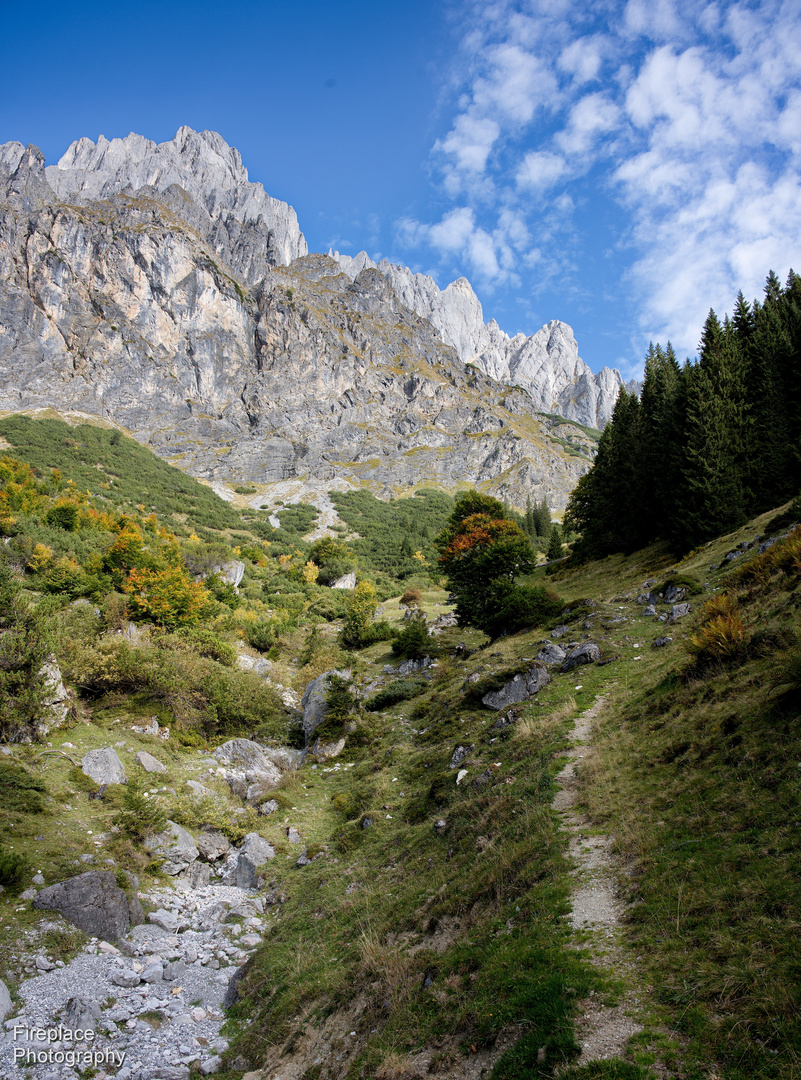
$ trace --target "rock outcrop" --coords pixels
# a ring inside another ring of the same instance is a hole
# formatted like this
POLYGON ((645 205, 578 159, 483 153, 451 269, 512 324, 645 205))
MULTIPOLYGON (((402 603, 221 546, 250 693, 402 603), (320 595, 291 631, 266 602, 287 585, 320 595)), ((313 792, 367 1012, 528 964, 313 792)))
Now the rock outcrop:
POLYGON ((462 363, 474 365, 496 381, 524 388, 538 411, 557 414, 584 425, 601 429, 610 418, 621 386, 638 391, 636 382, 625 383, 617 369, 604 368, 596 375, 580 357, 572 328, 562 321, 552 320, 531 336, 520 334, 510 337, 493 320, 485 324, 481 304, 467 279, 461 277, 441 291, 430 276, 413 273, 409 268, 382 261, 375 265, 363 251, 354 258, 331 252, 344 271, 354 277, 368 268, 377 266, 406 306, 431 322, 446 343, 454 347, 462 363))
POLYGON ((54 910, 88 934, 112 942, 128 933, 130 927, 141 923, 143 918, 138 898, 130 902, 124 891, 117 886, 114 875, 110 872, 90 871, 41 890, 33 901, 33 908, 54 910))
POLYGON ((449 287, 464 309, 465 332, 424 309, 403 274, 366 265, 352 278, 334 258, 308 254, 293 211, 249 182, 238 154, 214 133, 181 129, 172 141, 158 145, 139 136, 75 143, 55 166, 46 166, 38 148, 11 142, 0 148, 0 408, 14 411, 48 408, 102 418, 125 429, 161 455, 200 478, 266 484, 297 480, 308 491, 367 484, 377 495, 400 494, 428 479, 450 488, 468 481, 518 505, 545 497, 556 510, 591 462, 592 444, 580 430, 540 415, 562 392, 509 388, 524 369, 534 371, 533 346, 514 345, 524 359, 504 362, 471 356, 477 367, 462 363, 478 303, 466 282, 449 287))

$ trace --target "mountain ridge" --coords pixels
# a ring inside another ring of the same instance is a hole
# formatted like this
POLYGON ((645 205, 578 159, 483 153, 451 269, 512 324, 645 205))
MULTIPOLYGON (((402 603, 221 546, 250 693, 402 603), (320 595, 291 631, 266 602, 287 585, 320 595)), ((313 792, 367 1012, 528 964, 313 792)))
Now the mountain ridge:
POLYGON ((630 392, 640 392, 636 379, 625 382, 617 370, 605 367, 596 375, 580 357, 572 328, 560 319, 551 320, 533 335, 517 334, 510 337, 494 319, 484 323, 482 306, 467 278, 461 276, 441 290, 432 277, 382 259, 377 264, 363 250, 353 257, 328 251, 348 275, 354 277, 365 268, 376 268, 386 277, 407 306, 432 322, 446 343, 453 346, 463 363, 472 364, 497 381, 520 386, 527 391, 538 410, 557 414, 581 424, 602 428, 611 417, 619 390, 623 385, 630 392))
POLYGON ((560 508, 593 454, 592 439, 559 420, 539 416, 530 396, 464 364, 432 322, 411 309, 383 273, 366 265, 354 278, 327 256, 309 255, 293 209, 250 183, 240 157, 218 134, 181 128, 172 141, 158 145, 135 134, 119 140, 77 140, 56 166, 47 166, 39 149, 13 142, 0 148, 0 197, 5 203, 0 232, 0 276, 5 284, 0 311, 0 408, 16 411, 47 407, 99 415, 129 430, 137 439, 202 479, 271 484, 297 478, 308 491, 342 480, 389 494, 425 482, 480 485, 521 506, 529 495, 560 508))

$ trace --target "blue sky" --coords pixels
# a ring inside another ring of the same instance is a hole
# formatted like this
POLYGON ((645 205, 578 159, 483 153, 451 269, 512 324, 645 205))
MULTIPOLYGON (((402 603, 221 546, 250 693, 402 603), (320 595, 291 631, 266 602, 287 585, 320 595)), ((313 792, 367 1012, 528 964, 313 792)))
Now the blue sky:
POLYGON ((784 279, 791 265, 801 272, 801 12, 796 1, 698 3, 678 0, 407 0, 403 5, 375 0, 233 0, 227 4, 146 2, 126 7, 90 2, 24 5, 1 2, 0 141, 35 142, 53 164, 73 139, 122 136, 133 130, 161 142, 183 125, 214 129, 239 150, 252 178, 295 207, 311 250, 367 251, 433 275, 441 287, 462 274, 470 279, 489 317, 510 333, 532 333, 553 317, 573 326, 582 356, 593 369, 608 365, 636 375, 649 340, 672 340, 680 355, 694 355, 707 309, 730 311, 738 289, 757 297, 771 267, 784 279))

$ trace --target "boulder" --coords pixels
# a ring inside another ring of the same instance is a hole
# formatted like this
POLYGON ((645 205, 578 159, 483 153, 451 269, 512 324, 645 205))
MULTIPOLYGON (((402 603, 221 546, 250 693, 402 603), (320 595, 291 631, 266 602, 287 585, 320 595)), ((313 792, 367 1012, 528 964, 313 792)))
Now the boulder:
POLYGON ((545 667, 539 664, 533 664, 526 672, 516 675, 499 690, 490 692, 482 697, 482 703, 491 708, 497 710, 530 698, 551 681, 551 677, 545 667))
POLYGON ((210 883, 211 869, 208 864, 199 861, 195 861, 173 878, 177 885, 182 885, 193 890, 207 887, 210 883))
POLYGON ((153 855, 162 856, 164 860, 162 868, 166 874, 173 876, 179 874, 194 862, 198 857, 199 853, 192 836, 186 829, 174 822, 168 820, 167 829, 160 833, 145 840, 145 847, 153 855))
POLYGON ((114 875, 107 871, 90 871, 41 890, 33 901, 33 908, 54 910, 89 935, 111 942, 123 937, 131 927, 143 921, 138 900, 130 902, 124 891, 117 886, 114 875))
POLYGON ((259 812, 264 815, 268 815, 275 812, 279 809, 279 805, 277 801, 272 799, 264 803, 259 808, 259 812))
POLYGON ((323 742, 320 740, 316 740, 311 749, 311 753, 317 762, 323 762, 335 758, 343 751, 347 741, 344 737, 340 739, 332 742, 323 742))
POLYGON ((213 755, 221 764, 234 766, 236 772, 229 775, 239 776, 250 784, 258 781, 272 782, 273 786, 277 785, 281 778, 281 772, 261 746, 254 741, 242 738, 237 738, 228 741, 215 749, 213 755))
POLYGON ((566 625, 562 624, 552 629, 551 633, 551 637, 555 639, 561 637, 570 632, 570 627, 566 625))
POLYGON ((112 983, 123 988, 132 988, 138 986, 141 980, 139 975, 130 968, 123 968, 112 974, 111 979, 112 983))
POLYGON ((691 612, 691 607, 689 603, 685 602, 681 603, 675 604, 671 607, 671 612, 668 621, 672 623, 685 616, 691 612))
POLYGON ((251 832, 246 835, 240 847, 239 852, 240 855, 246 855, 253 858, 257 865, 261 865, 275 857, 275 850, 271 844, 259 834, 255 832, 251 832))
POLYGON ((83 757, 81 762, 82 772, 100 786, 112 784, 122 784, 127 783, 127 777, 123 766, 115 750, 111 746, 90 751, 83 757))
POLYGON ((263 779, 248 785, 245 795, 245 800, 251 805, 256 806, 263 802, 270 793, 274 790, 277 785, 276 781, 263 779))
POLYGON ((560 669, 563 672, 568 672, 581 665, 597 662, 601 657, 600 649, 597 644, 591 642, 587 642, 579 645, 568 654, 560 669))
POLYGON ((153 924, 168 932, 173 933, 179 932, 184 924, 178 914, 164 909, 159 909, 148 914, 148 922, 153 924))
POLYGON ((405 676, 432 666, 433 661, 428 655, 418 660, 410 659, 405 661, 398 666, 397 671, 398 675, 405 676))
POLYGON ((664 647, 672 643, 673 639, 672 636, 667 635, 654 639, 652 646, 654 648, 659 648, 664 647))
POLYGON ((166 774, 168 770, 165 765, 152 755, 145 751, 140 751, 135 754, 135 759, 146 772, 151 773, 166 774))
POLYGON ((356 582, 356 572, 351 572, 340 577, 329 586, 333 589, 340 589, 351 590, 355 588, 356 582))
POLYGON ((230 842, 226 836, 218 831, 204 831, 198 835, 195 842, 200 857, 208 862, 213 862, 228 855, 233 850, 230 842))
POLYGON ((0 979, 0 1023, 13 1011, 13 1005, 9 990, 4 982, 0 979))
POLYGON ((186 785, 196 798, 200 798, 211 795, 211 791, 202 784, 194 780, 186 780, 186 785))
POLYGON ((350 669, 339 670, 335 669, 322 674, 307 684, 301 700, 301 708, 303 712, 303 726, 306 746, 310 746, 312 733, 325 720, 326 708, 327 679, 331 675, 335 675, 345 679, 350 679, 351 675, 350 669))
POLYGON ((39 673, 43 679, 47 695, 44 701, 45 714, 36 725, 37 732, 40 737, 48 733, 52 728, 61 726, 65 723, 69 709, 68 698, 68 693, 64 685, 60 669, 54 657, 50 657, 42 666, 39 673))
POLYGON ((239 560, 233 560, 218 568, 217 573, 221 579, 231 584, 237 589, 242 580, 245 569, 245 563, 239 560))
POLYGON ((683 600, 686 594, 686 590, 684 587, 674 586, 670 586, 665 590, 664 597, 664 602, 671 605, 676 604, 683 600))
POLYGON ((66 1005, 63 1016, 63 1026, 69 1031, 85 1030, 96 1030, 101 1014, 100 1007, 97 1002, 81 997, 71 997, 66 1005))
POLYGON ((560 664, 564 661, 566 654, 562 648, 554 643, 550 642, 546 642, 534 659, 534 663, 546 665, 555 664, 560 664))
POLYGON ((449 767, 451 769, 458 768, 471 752, 472 748, 459 745, 454 750, 451 757, 449 767))

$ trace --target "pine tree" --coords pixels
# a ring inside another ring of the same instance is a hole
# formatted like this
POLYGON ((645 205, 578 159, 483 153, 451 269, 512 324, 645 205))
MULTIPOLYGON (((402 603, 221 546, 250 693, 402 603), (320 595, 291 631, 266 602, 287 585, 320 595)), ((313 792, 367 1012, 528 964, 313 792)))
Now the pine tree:
POLYGON ((640 461, 639 484, 643 533, 650 539, 666 534, 673 509, 677 478, 672 449, 672 442, 676 435, 676 410, 680 371, 672 346, 669 341, 666 350, 652 344, 646 357, 644 382, 640 402, 640 461))
POLYGON ((682 515, 676 527, 681 546, 687 548, 739 525, 746 519, 741 435, 744 412, 744 389, 738 353, 729 333, 721 324, 711 309, 703 331, 699 363, 691 371, 687 393, 686 437, 684 453, 682 515))
POLYGON ((639 496, 638 473, 640 461, 639 432, 640 403, 636 396, 621 388, 612 417, 600 437, 594 465, 591 471, 580 479, 569 500, 564 522, 565 527, 583 534, 578 546, 579 552, 594 555, 633 551, 643 542, 644 532, 639 496))
POLYGON ((554 560, 562 558, 563 554, 563 543, 561 531, 558 525, 554 524, 551 530, 547 551, 547 560, 554 560))

